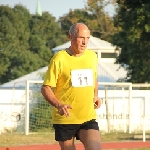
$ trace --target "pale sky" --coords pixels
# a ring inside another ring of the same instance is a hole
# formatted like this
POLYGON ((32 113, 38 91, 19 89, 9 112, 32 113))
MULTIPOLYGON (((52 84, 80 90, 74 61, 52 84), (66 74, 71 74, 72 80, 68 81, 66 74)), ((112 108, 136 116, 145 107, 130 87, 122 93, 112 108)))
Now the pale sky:
MULTIPOLYGON (((69 13, 69 10, 72 9, 78 9, 76 8, 80 9, 84 8, 84 6, 87 0, 40 0, 41 7, 42 11, 47 11, 51 14, 58 19, 59 17, 64 15, 65 14, 69 13)), ((16 4, 22 3, 21 4, 24 6, 29 9, 31 14, 35 14, 36 10, 37 2, 37 0, 0 0, 0 5, 10 5, 8 6, 12 7, 16 4)))

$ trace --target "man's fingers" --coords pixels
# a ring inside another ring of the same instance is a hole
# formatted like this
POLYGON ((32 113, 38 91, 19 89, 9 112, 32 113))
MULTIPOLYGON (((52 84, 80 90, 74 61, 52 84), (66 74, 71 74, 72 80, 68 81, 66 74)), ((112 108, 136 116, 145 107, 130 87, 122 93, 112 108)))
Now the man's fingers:
POLYGON ((63 108, 62 108, 64 113, 67 118, 69 115, 68 109, 65 107, 63 108))
POLYGON ((101 101, 97 101, 97 107, 99 108, 101 103, 99 102, 101 101))
POLYGON ((65 114, 64 113, 62 109, 61 108, 58 112, 61 116, 65 114))
POLYGON ((71 109, 73 108, 69 105, 67 105, 67 108, 71 109))
POLYGON ((96 109, 100 108, 101 104, 101 100, 99 98, 94 104, 94 108, 96 109))
POLYGON ((63 106, 58 110, 60 111, 58 111, 61 116, 65 114, 66 117, 69 117, 70 115, 69 111, 68 110, 68 109, 72 109, 73 108, 69 105, 65 105, 63 106))

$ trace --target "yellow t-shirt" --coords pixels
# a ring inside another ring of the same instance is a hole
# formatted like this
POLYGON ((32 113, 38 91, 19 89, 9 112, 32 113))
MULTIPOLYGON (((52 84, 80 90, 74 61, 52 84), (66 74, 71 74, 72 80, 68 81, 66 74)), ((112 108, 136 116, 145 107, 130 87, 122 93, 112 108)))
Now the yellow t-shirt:
POLYGON ((71 56, 65 51, 67 50, 63 50, 54 55, 54 56, 51 60, 49 65, 43 85, 48 85, 52 87, 54 87, 54 93, 57 98, 61 103, 71 105, 73 109, 69 109, 70 115, 69 117, 64 116, 66 115, 60 116, 56 108, 54 108, 52 118, 52 123, 55 124, 80 124, 84 122, 88 121, 92 119, 96 119, 96 113, 94 107, 93 101, 95 84, 95 80, 97 77, 97 63, 98 61, 96 53, 90 50, 85 50, 84 54, 82 56, 78 57, 71 56))

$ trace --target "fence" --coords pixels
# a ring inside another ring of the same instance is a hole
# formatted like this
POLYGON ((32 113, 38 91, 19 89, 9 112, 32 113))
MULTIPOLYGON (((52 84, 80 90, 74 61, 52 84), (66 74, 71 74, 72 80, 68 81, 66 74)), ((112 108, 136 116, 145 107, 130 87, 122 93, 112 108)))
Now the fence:
MULTIPOLYGON (((114 132, 121 131, 130 133, 143 132, 143 141, 146 132, 150 131, 150 114, 149 110, 150 106, 150 90, 146 89, 141 89, 145 87, 150 87, 150 84, 139 84, 125 83, 99 82, 99 96, 102 102, 101 109, 96 110, 98 123, 102 132, 114 132)), ((51 127, 50 120, 51 122, 51 115, 46 115, 51 113, 51 108, 49 104, 45 101, 40 93, 40 88, 43 81, 26 81, 26 89, 21 90, 13 88, 13 90, 0 90, 2 96, 4 100, 0 99, 0 131, 3 132, 6 128, 14 132, 24 132, 27 136, 31 132, 37 132, 44 131, 51 127)))

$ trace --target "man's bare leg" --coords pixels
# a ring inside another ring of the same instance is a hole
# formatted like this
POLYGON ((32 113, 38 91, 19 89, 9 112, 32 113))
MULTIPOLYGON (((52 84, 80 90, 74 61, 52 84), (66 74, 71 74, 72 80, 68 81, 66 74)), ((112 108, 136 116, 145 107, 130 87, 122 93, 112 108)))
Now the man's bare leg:
POLYGON ((61 141, 59 141, 59 144, 61 148, 61 150, 76 150, 74 142, 74 136, 71 140, 61 141))
POLYGON ((80 140, 83 144, 85 148, 85 150, 101 150, 101 143, 100 132, 98 130, 90 129, 86 130, 84 129, 80 129, 78 135, 80 140))

